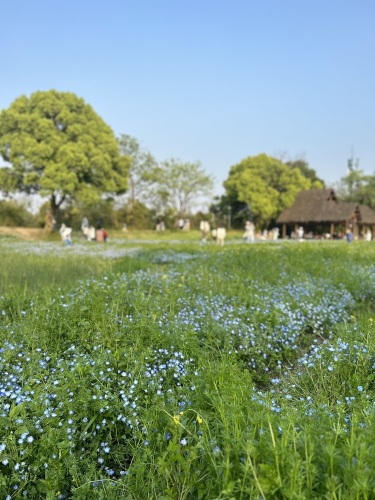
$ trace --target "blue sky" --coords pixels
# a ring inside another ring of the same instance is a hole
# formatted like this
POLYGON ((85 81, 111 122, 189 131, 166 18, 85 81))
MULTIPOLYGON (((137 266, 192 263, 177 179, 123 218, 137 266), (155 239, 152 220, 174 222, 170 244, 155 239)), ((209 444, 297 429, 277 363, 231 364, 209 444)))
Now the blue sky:
POLYGON ((347 162, 352 150, 366 173, 375 173, 375 63, 375 2, 371 0, 236 0, 220 2, 216 0, 113 0, 101 1, 2 0, 0 109, 8 107, 17 96, 41 90, 71 91, 84 98, 113 129, 116 134, 125 133, 133 136, 160 161, 173 157, 185 161, 200 161, 207 172, 215 177, 217 194, 223 193, 222 182, 227 178, 230 167, 246 157, 261 153, 293 159, 302 156, 328 184, 345 175, 347 162))

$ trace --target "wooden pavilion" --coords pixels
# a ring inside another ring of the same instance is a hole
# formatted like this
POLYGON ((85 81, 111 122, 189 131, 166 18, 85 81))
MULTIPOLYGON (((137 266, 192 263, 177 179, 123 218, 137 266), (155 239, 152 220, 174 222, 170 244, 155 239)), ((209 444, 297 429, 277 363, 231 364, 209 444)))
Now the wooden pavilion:
POLYGON ((344 233, 349 227, 353 232, 356 237, 365 232, 369 227, 374 238, 375 218, 375 212, 366 206, 351 202, 344 202, 338 200, 333 189, 311 189, 313 190, 302 191, 298 194, 294 203, 291 207, 284 210, 277 219, 276 223, 282 225, 282 237, 286 237, 288 228, 296 233, 299 226, 304 226, 305 232, 310 231, 315 233, 322 232, 329 232, 332 238, 335 234, 344 233))

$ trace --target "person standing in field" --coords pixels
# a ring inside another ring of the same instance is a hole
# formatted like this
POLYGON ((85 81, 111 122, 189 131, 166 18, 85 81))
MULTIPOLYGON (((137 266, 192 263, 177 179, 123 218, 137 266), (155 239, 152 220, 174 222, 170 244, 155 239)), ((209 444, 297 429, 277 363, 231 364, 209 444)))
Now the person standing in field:
POLYGON ((245 231, 244 238, 248 244, 254 242, 255 232, 255 227, 252 221, 248 220, 245 224, 245 231))
POLYGON ((223 223, 220 223, 218 227, 216 233, 216 244, 222 246, 224 245, 224 243, 226 235, 226 231, 225 227, 223 223))
POLYGON ((81 230, 83 234, 87 240, 89 239, 88 234, 89 236, 89 222, 87 217, 85 215, 82 220, 81 226, 81 230))
POLYGON ((72 240, 71 236, 72 234, 72 228, 68 227, 63 223, 60 228, 59 232, 62 240, 68 246, 71 244, 72 240))
POLYGON ((348 228, 346 231, 346 239, 348 243, 351 243, 353 241, 354 237, 354 235, 351 229, 348 228))
POLYGON ((200 223, 200 228, 202 239, 202 243, 206 243, 208 234, 209 234, 210 230, 210 225, 208 221, 206 220, 202 220, 200 223))

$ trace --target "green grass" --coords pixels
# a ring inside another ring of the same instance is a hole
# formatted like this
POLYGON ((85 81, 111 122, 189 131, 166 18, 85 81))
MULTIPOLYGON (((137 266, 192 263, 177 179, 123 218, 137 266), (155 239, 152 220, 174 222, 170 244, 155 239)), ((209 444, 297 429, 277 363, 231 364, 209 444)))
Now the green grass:
POLYGON ((223 249, 211 244, 201 245, 198 238, 176 240, 172 234, 155 239, 154 233, 122 242, 111 240, 107 247, 76 243, 76 250, 64 249, 59 242, 36 245, 0 241, 0 338, 0 498, 89 498, 164 499, 375 498, 374 465, 375 323, 373 319, 375 246, 371 244, 334 242, 244 244, 234 237, 223 249), (103 250, 124 250, 124 257, 110 258, 103 250))

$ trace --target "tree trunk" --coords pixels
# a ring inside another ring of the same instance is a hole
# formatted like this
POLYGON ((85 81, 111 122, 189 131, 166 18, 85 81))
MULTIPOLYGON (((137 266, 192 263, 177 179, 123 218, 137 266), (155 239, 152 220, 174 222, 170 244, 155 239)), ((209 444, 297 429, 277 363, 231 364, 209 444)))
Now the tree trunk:
POLYGON ((58 203, 56 200, 56 196, 54 193, 51 197, 50 202, 50 209, 47 213, 45 219, 44 233, 46 234, 50 234, 51 233, 56 222, 56 218, 59 208, 65 199, 65 195, 62 196, 60 201, 58 203))

